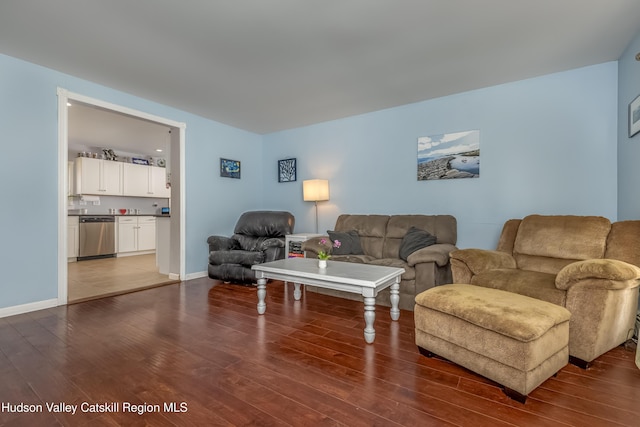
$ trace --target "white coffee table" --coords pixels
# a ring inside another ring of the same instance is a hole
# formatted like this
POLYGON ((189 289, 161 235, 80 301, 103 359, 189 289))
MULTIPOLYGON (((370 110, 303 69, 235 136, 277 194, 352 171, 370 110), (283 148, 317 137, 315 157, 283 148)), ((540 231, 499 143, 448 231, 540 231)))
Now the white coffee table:
POLYGON ((390 299, 391 303, 390 315, 392 320, 398 320, 400 313, 398 306, 399 300, 399 288, 400 276, 404 273, 404 269, 400 268, 345 262, 329 261, 326 269, 319 269, 317 259, 299 258, 292 258, 279 260, 262 264, 253 265, 251 270, 255 270, 258 281, 257 288, 258 301, 257 310, 259 314, 264 314, 266 310, 265 298, 266 294, 266 284, 268 279, 275 279, 294 283, 294 300, 300 300, 301 296, 300 284, 307 284, 329 289, 338 290, 360 294, 364 297, 364 317, 365 321, 364 338, 367 343, 372 343, 375 339, 375 330, 373 326, 375 319, 375 300, 378 292, 390 286, 391 295, 390 299))

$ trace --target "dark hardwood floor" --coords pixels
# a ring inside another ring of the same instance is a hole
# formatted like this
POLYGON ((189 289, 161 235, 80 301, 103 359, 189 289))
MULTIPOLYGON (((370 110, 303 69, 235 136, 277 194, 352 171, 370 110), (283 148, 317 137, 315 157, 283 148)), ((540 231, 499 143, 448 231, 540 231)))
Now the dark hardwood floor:
POLYGON ((377 307, 375 344, 367 345, 363 339, 363 308, 361 303, 311 293, 303 295, 301 302, 293 299, 293 284, 268 283, 267 312, 261 316, 256 313, 256 290, 252 287, 225 284, 205 278, 178 284, 0 319, 0 424, 9 426, 102 425, 164 425, 355 426, 427 426, 450 425, 487 426, 515 425, 520 426, 634 426, 640 423, 640 371, 634 364, 635 353, 620 346, 596 360, 592 368, 586 371, 570 365, 530 394, 525 406, 507 398, 495 384, 449 362, 420 356, 414 342, 412 312, 402 311, 399 322, 391 322, 387 307, 377 307), (78 405, 76 414, 49 411, 47 403, 78 405), (12 412, 28 405, 40 412, 31 413, 12 412), (164 410, 173 403, 174 412, 164 410))

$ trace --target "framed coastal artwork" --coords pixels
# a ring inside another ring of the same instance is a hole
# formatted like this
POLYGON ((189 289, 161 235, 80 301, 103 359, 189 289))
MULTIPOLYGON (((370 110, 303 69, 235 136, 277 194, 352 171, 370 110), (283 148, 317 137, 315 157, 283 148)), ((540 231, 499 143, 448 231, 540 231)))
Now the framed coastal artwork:
POLYGON ((640 94, 629 104, 629 137, 633 136, 640 131, 640 94))
POLYGON ((297 159, 293 158, 288 159, 278 160, 278 182, 292 182, 296 181, 296 160, 297 159))
POLYGON ((478 178, 480 174, 480 149, 479 145, 480 139, 478 130, 432 135, 418 138, 417 169, 417 180, 438 180, 445 179, 478 178))
POLYGON ((240 161, 222 158, 220 158, 220 176, 223 177, 233 178, 240 179, 241 177, 241 163, 240 161))

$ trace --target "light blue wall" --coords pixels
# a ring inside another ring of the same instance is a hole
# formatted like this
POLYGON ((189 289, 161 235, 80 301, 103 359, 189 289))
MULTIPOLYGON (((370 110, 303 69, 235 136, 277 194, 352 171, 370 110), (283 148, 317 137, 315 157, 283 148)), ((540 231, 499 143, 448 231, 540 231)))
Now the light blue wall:
POLYGON ((397 213, 452 214, 458 219, 458 247, 494 248, 504 221, 533 213, 552 214, 602 215, 615 221, 617 214, 617 168, 616 164, 617 94, 617 62, 603 64, 502 85, 306 127, 266 135, 264 157, 267 170, 274 167, 274 172, 265 176, 264 193, 269 195, 264 204, 273 208, 288 206, 297 218, 296 231, 314 231, 313 204, 302 201, 302 180, 313 178, 330 179, 331 201, 320 203, 320 231, 332 228, 339 213, 397 213), (446 181, 416 181, 417 137, 475 129, 480 130, 481 178, 446 181), (276 160, 289 157, 298 158, 298 181, 294 183, 276 183, 275 170, 276 160))
POLYGON ((618 192, 619 220, 640 219, 640 193, 637 188, 640 183, 640 133, 629 139, 628 124, 628 106, 640 93, 640 62, 635 60, 635 56, 640 50, 640 32, 639 32, 619 60, 619 81, 618 104, 619 123, 618 132, 618 192))
POLYGON ((617 199, 616 141, 617 111, 617 63, 609 63, 508 84, 301 128, 260 136, 6 56, 0 55, 0 110, 3 132, 0 190, 3 198, 0 220, 2 284, 0 288, 0 308, 57 298, 57 87, 184 123, 186 124, 186 236, 187 274, 206 270, 206 237, 211 234, 229 234, 240 212, 253 209, 288 209, 296 215, 296 232, 314 230, 313 204, 302 201, 302 179, 330 178, 332 200, 320 204, 320 230, 332 228, 339 213, 450 213, 459 219, 459 247, 494 247, 504 220, 534 212, 549 213, 596 214, 615 219, 617 199), (416 178, 416 137, 472 129, 481 130, 481 177, 476 179, 418 182, 416 178), (276 160, 290 157, 298 158, 298 182, 277 183, 276 160), (242 180, 219 178, 218 163, 220 156, 242 161, 242 180))
POLYGON ((207 258, 206 235, 228 233, 237 218, 239 211, 259 208, 261 204, 258 190, 262 179, 261 136, 217 123, 189 113, 155 103, 0 54, 0 114, 2 126, 2 150, 0 158, 0 193, 3 197, 0 212, 0 267, 2 271, 2 283, 0 287, 0 308, 57 298, 57 254, 58 250, 57 185, 58 174, 57 165, 58 140, 57 105, 57 88, 61 87, 70 91, 180 122, 186 122, 186 267, 187 273, 205 271, 207 258), (219 178, 219 157, 226 157, 241 160, 243 168, 242 181, 219 178))
POLYGON ((197 126, 187 121, 186 142, 186 191, 187 195, 186 218, 186 274, 206 271, 208 255, 207 237, 211 235, 230 235, 240 214, 245 211, 262 208, 262 198, 260 193, 263 171, 261 136, 243 131, 208 120, 201 119, 197 126), (224 178, 220 177, 219 161, 220 157, 241 161, 241 179, 224 178))

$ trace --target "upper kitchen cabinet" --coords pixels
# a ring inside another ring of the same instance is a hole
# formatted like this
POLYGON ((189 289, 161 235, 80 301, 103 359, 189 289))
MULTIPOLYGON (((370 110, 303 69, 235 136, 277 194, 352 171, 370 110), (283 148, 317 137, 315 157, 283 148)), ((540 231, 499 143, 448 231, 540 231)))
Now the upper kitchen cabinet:
POLYGON ((170 198, 171 193, 170 188, 167 188, 166 169, 158 167, 125 163, 123 166, 123 179, 124 183, 123 187, 124 195, 127 196, 165 198, 170 198))
POLYGON ((170 198, 171 196, 171 190, 167 183, 167 169, 162 167, 149 166, 151 170, 150 175, 150 179, 152 190, 154 194, 153 197, 170 198))
POLYGON ((76 189, 75 193, 79 195, 83 194, 96 195, 123 195, 123 186, 122 171, 123 163, 119 162, 92 158, 80 157, 75 159, 75 173, 76 189))

